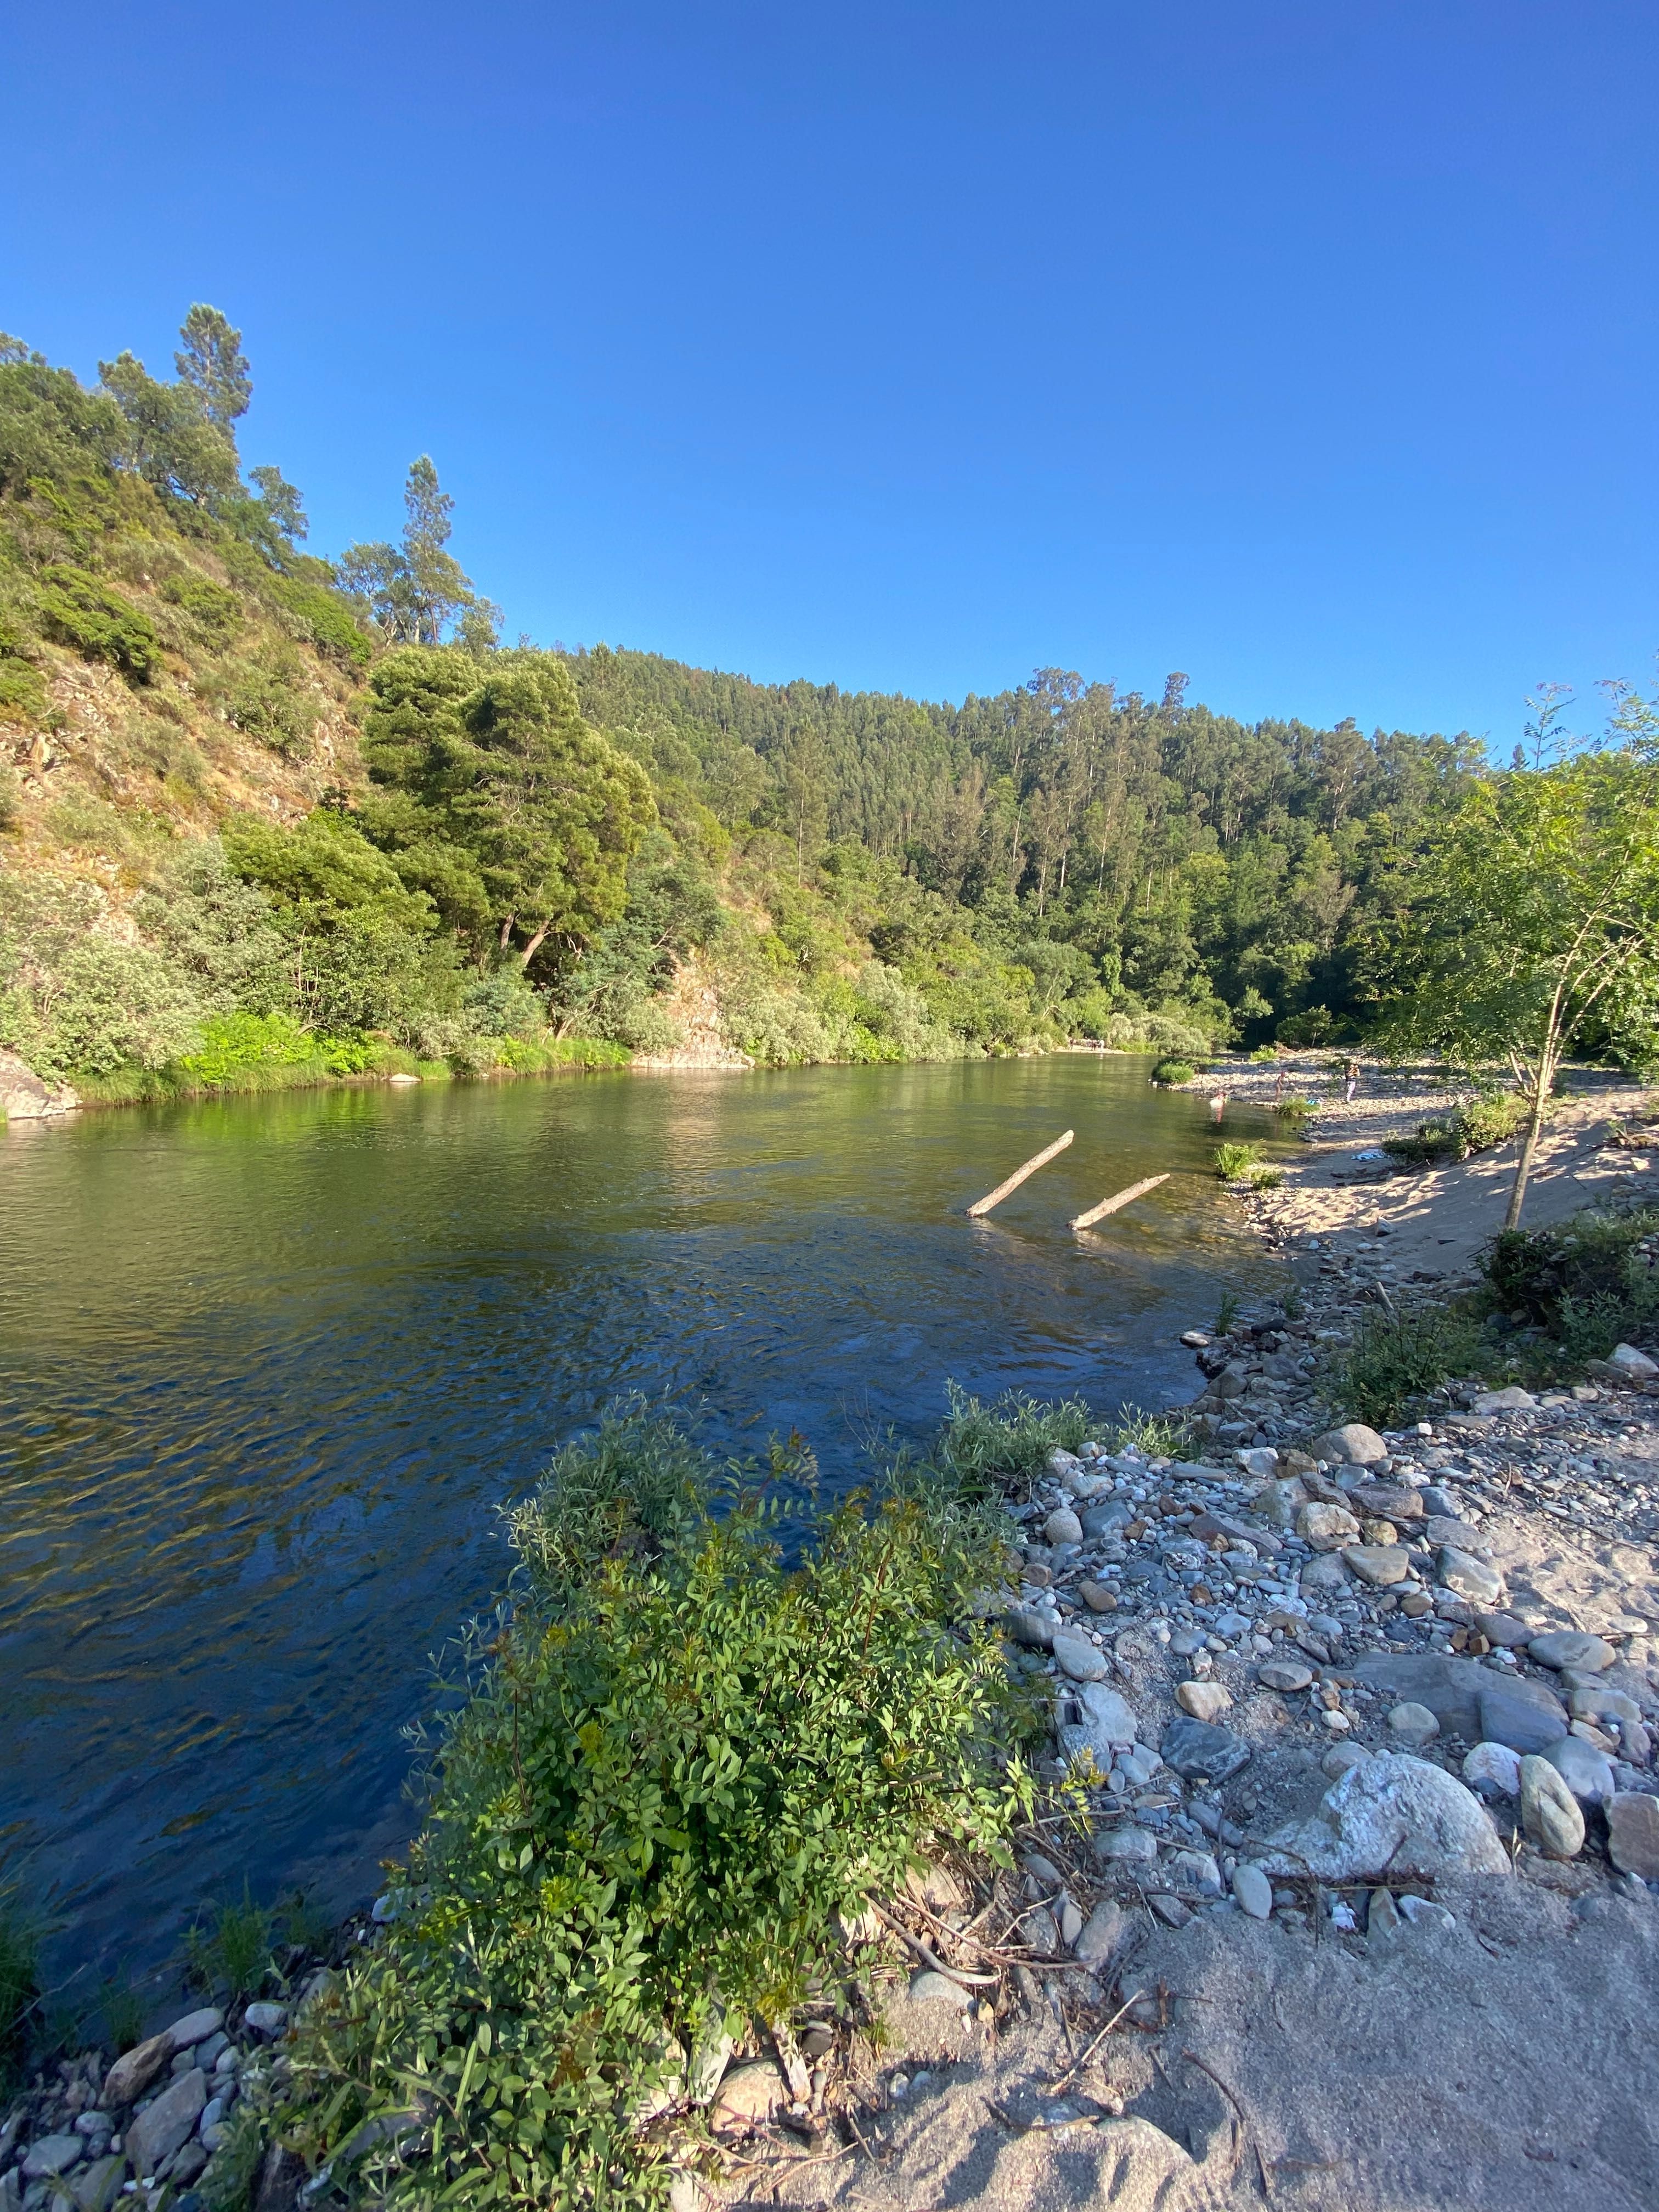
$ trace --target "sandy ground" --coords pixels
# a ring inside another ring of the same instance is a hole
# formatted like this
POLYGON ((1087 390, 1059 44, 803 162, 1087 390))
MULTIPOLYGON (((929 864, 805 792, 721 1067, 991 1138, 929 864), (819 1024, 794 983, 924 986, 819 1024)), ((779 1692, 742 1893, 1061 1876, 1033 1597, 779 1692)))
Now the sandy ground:
POLYGON ((1019 2212, 1101 2204, 1119 2212, 1215 2212, 1267 2205, 1291 2212, 1651 2212, 1659 2167, 1659 2052, 1647 2030, 1659 1952, 1659 1903, 1571 1896, 1494 1877, 1455 1895, 1456 1927, 1403 1925, 1392 1939, 1334 1938, 1232 1918, 1173 1932, 1137 1915, 1115 1963, 1123 1998, 1145 1991, 1158 2007, 1152 2023, 1121 2022, 1095 2050, 1040 2002, 1005 2033, 945 2026, 933 2048, 961 2054, 941 2062, 912 2026, 906 2039, 924 2058, 875 2079, 859 2142, 827 2157, 769 2160, 738 2183, 734 2201, 891 2212, 938 2212, 968 2204, 1019 2212))
MULTIPOLYGON (((1326 1075, 1329 1054, 1297 1054, 1261 1068, 1242 1063, 1219 1076, 1198 1077, 1188 1088, 1225 1094, 1230 1103, 1272 1105, 1276 1094, 1316 1098, 1321 1107, 1299 1154, 1283 1160, 1285 1186, 1257 1202, 1258 1216, 1277 1237, 1304 1247, 1314 1237, 1339 1249, 1355 1234, 1384 1224, 1392 1239, 1389 1255, 1402 1274, 1417 1267, 1449 1273, 1466 1267, 1502 1224, 1519 1152, 1516 1140, 1443 1169, 1401 1172, 1388 1161, 1358 1158, 1456 1104, 1462 1097, 1426 1068, 1393 1069, 1364 1061, 1358 1094, 1351 1105, 1326 1075)), ((1523 1224, 1540 1227, 1608 1197, 1659 1194, 1659 1128, 1651 1152, 1609 1148, 1605 1142, 1608 1121, 1638 1110, 1644 1095, 1639 1085, 1585 1071, 1572 1077, 1573 1095, 1559 1103, 1540 1144, 1527 1194, 1523 1224)))

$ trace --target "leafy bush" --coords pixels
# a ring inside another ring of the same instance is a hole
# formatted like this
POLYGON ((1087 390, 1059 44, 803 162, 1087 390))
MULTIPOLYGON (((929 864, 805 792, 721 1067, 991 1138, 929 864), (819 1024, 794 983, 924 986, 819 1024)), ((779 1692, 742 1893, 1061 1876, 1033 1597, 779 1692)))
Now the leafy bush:
POLYGON ((229 588, 198 575, 176 575, 165 578, 158 586, 158 597, 181 610, 201 640, 212 647, 221 648, 230 642, 242 625, 243 608, 238 594, 229 588))
POLYGON ((1253 1065, 1272 1065, 1277 1060, 1278 1054, 1272 1045, 1264 1045, 1251 1051, 1248 1056, 1249 1062, 1253 1065))
POLYGON ((322 702, 306 680, 303 665, 291 646, 272 646, 240 667, 225 702, 231 721, 288 759, 302 759, 310 753, 313 735, 322 714, 322 702))
POLYGON ((631 2206, 661 2192, 630 2115, 653 2090, 682 2083, 688 2053, 725 2018, 778 2017, 838 1960, 830 1921, 896 1883, 921 1854, 953 1844, 1007 1855, 1002 1838, 1031 1802, 1024 1767, 998 1754, 1016 1710, 995 1644, 983 1631, 948 1629, 960 1598, 936 1522, 915 1498, 849 1504, 822 1522, 799 1568, 785 1568, 767 1512, 736 1469, 726 1475, 635 1408, 608 1416, 597 1440, 561 1455, 546 1483, 510 1520, 522 1568, 515 1606, 477 1655, 484 1664, 438 1748, 430 1814, 393 1891, 398 1912, 380 1942, 303 2024, 292 2056, 296 2097, 284 2130, 356 2201, 399 2206, 631 2206))
POLYGON ((261 1068, 301 1065, 319 1056, 319 1042, 288 1015, 278 1012, 265 1017, 240 1010, 229 1014, 208 1016, 201 1024, 201 1041, 196 1050, 179 1058, 179 1070, 191 1080, 210 1086, 226 1085, 237 1077, 261 1068))
POLYGON ((325 586, 300 578, 278 579, 269 587, 308 640, 349 670, 366 669, 373 655, 373 647, 338 596, 325 586))
MULTIPOLYGON (((0 1000, 0 1042, 13 1045, 48 1082, 109 1075, 127 1066, 156 1070, 194 1049, 199 1037, 199 1004, 187 986, 153 950, 92 933, 69 948, 50 973, 35 969, 36 988, 15 990, 0 1000)), ((6 950, 0 945, 0 967, 6 950)))
POLYGON ((1300 1127, 1318 1112, 1318 1102, 1301 1096, 1291 1095, 1274 1101, 1273 1109, 1276 1115, 1295 1127, 1300 1127))
POLYGON ((968 1496, 994 1497, 1037 1477, 1046 1468, 1049 1453, 1058 1447, 1073 1452, 1091 1435, 1095 1419, 1081 1400, 1042 1402, 1018 1389, 1008 1392, 988 1407, 947 1381, 948 1417, 933 1449, 930 1459, 968 1496))
POLYGON ((1378 1428, 1395 1423, 1413 1402, 1444 1386, 1452 1377, 1467 1375, 1481 1362, 1483 1349, 1478 1324, 1469 1316, 1440 1307, 1426 1307, 1407 1313, 1367 1317, 1336 1374, 1336 1388, 1342 1409, 1378 1428))
POLYGON ((1653 1334, 1659 1323, 1659 1209, 1647 1207, 1619 1215, 1587 1212, 1546 1228, 1501 1231, 1480 1261, 1494 1304, 1505 1313, 1546 1329, 1576 1360, 1605 1357, 1621 1340, 1653 1334))
POLYGON ((1192 1062, 1179 1058, 1168 1057, 1158 1060, 1152 1071, 1150 1079, 1152 1084, 1161 1086, 1176 1086, 1190 1081, 1196 1072, 1192 1062))
POLYGON ((40 618, 46 631, 89 657, 110 661, 133 684, 147 684, 158 664, 161 646, 151 623, 132 603, 84 570, 66 563, 53 563, 42 569, 36 587, 40 618))
POLYGON ((1285 1179, 1284 1171, 1279 1168, 1259 1164, 1248 1170, 1248 1182, 1253 1191, 1264 1192, 1281 1188, 1285 1179))
POLYGON ((1259 1146, 1253 1143, 1228 1141, 1216 1147, 1213 1155, 1216 1173, 1219 1180, 1231 1181, 1242 1178, 1256 1164, 1259 1158, 1259 1146))
POLYGON ((1454 1115, 1434 1117, 1419 1123, 1413 1137, 1385 1139, 1382 1148, 1392 1158, 1404 1165, 1422 1167, 1457 1162, 1509 1139, 1528 1117, 1528 1103, 1514 1094, 1502 1093, 1477 1098, 1454 1115))

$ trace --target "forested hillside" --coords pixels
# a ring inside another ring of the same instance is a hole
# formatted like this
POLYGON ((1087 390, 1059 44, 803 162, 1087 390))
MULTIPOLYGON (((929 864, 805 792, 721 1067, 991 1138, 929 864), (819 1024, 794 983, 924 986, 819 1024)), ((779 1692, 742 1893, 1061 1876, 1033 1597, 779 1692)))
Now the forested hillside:
POLYGON ((252 390, 239 336, 216 309, 194 307, 167 380, 124 353, 88 387, 9 339, 0 349, 0 1039, 52 1080, 108 1097, 427 1065, 470 1072, 642 1052, 790 1061, 1012 1050, 1077 1038, 1163 1045, 1349 1036, 1367 1019, 1363 957, 1414 851, 1480 769, 1470 740, 1232 720, 1188 702, 1179 674, 1155 702, 1057 670, 957 707, 806 684, 767 686, 629 650, 500 648, 496 616, 449 555, 450 506, 426 457, 410 469, 404 538, 312 555, 301 495, 270 465, 245 469, 237 441, 252 390))

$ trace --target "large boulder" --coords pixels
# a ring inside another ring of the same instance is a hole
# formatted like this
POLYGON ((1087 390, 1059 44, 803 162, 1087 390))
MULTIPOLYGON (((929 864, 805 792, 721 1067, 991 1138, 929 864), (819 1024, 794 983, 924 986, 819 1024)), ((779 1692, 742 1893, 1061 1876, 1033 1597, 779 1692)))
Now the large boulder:
POLYGON ((1559 1671, 1571 1668, 1587 1672, 1603 1672, 1613 1665, 1617 1655, 1613 1646, 1599 1636, 1584 1632, 1570 1630, 1549 1632, 1530 1638, 1527 1654, 1536 1663, 1559 1671))
POLYGON ((32 1119, 44 1117, 54 1109, 46 1085, 22 1060, 10 1051, 0 1050, 0 1116, 9 1119, 32 1119))
POLYGON ((205 2073, 199 2068, 192 2068, 174 2078, 129 2124, 124 2135, 124 2148, 137 2177, 149 2177, 190 2137, 207 2101, 205 2073))
POLYGON ((1510 1862, 1490 1817, 1474 1793, 1442 1768, 1408 1754, 1380 1753, 1348 1770, 1326 1793, 1314 1815, 1283 1826, 1268 1839, 1260 1862, 1268 1872, 1285 1875, 1307 1873, 1328 1881, 1371 1880, 1386 1874, 1434 1880, 1455 1875, 1508 1873, 1510 1862))
POLYGON ((1389 1457, 1389 1447, 1382 1437, 1364 1424, 1350 1421, 1316 1437, 1309 1449, 1314 1457, 1328 1464, 1364 1466, 1389 1457))
POLYGON ((1364 1654, 1356 1657, 1352 1668, 1358 1680, 1379 1693, 1421 1705, 1433 1713, 1443 1731, 1472 1743, 1485 1740, 1498 1741, 1522 1753, 1540 1751, 1568 1732, 1565 1706, 1543 1685, 1523 1677, 1506 1679, 1475 1661, 1445 1654, 1364 1654))

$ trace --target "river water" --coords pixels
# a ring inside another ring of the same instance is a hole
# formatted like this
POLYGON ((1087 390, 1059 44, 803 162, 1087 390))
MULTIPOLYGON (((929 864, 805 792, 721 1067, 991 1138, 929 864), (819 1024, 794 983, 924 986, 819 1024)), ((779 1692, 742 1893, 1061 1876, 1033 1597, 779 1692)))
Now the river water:
MULTIPOLYGON (((1198 1380, 1177 1332, 1212 1315, 1223 1289, 1273 1279, 1212 1180, 1210 1116, 1201 1098, 1152 1092, 1141 1059, 1064 1055, 1032 1060, 764 1073, 618 1073, 493 1085, 342 1089, 14 1126, 0 1138, 0 1847, 58 1919, 53 1957, 84 1996, 96 1971, 164 1958, 199 1901, 305 1884, 327 1908, 349 1909, 409 1831, 404 1730, 428 1698, 428 1657, 501 1586, 507 1563, 495 1509, 613 1395, 636 1389, 698 1407, 711 1445, 746 1451, 793 1429, 812 1446, 830 1492, 860 1475, 872 1432, 925 1439, 944 1412, 947 1376, 975 1392, 1079 1393, 1101 1412, 1189 1397, 1198 1380), (1077 1141, 985 1221, 966 1220, 964 1206, 1066 1126, 1077 1141), (1167 1169, 1168 1183, 1080 1237, 1065 1222, 1109 1191, 1167 1169)), ((1229 1112, 1228 1133, 1273 1140, 1269 1118, 1229 1112)))

